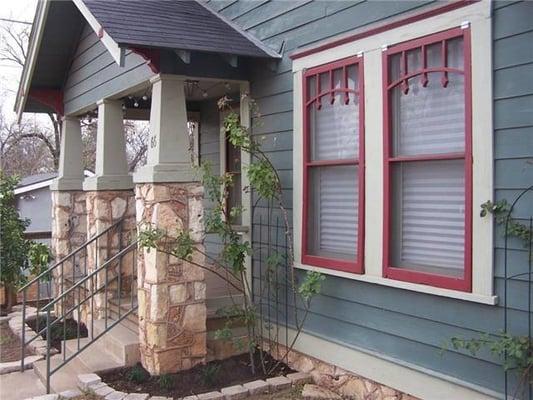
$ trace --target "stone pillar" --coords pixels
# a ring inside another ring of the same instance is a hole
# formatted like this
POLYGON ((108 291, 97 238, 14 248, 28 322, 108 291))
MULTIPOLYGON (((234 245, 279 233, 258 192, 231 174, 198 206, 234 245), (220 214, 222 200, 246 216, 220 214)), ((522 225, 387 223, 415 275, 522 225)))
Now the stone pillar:
MULTIPOLYGON (((207 314, 205 301, 206 293, 204 270, 186 261, 180 260, 159 251, 143 249, 139 251, 138 280, 139 321, 142 364, 151 374, 156 375, 187 369, 206 361, 206 322, 207 314)), ((202 202, 203 194, 202 186, 196 183, 148 183, 136 185, 137 219, 139 224, 149 222, 154 227, 168 232, 169 236, 175 238, 176 233, 181 230, 189 230, 197 248, 203 252, 203 243, 204 235, 202 222, 203 210, 202 202)), ((192 262, 202 265, 205 263, 204 256, 195 250, 192 262)))
MULTIPOLYGON (((135 209, 135 198, 132 190, 101 190, 86 192, 87 228, 89 237, 93 237, 107 229, 119 220, 123 220, 121 226, 111 230, 99 240, 92 243, 88 248, 88 260, 89 272, 94 271, 110 258, 133 241, 136 232, 135 209)), ((113 282, 109 287, 112 291, 108 291, 108 299, 116 296, 129 297, 132 282, 135 278, 133 268, 133 253, 129 252, 120 262, 115 262, 108 270, 108 282, 116 277, 120 268, 121 280, 121 294, 112 290, 118 288, 117 281, 113 282)), ((104 292, 95 296, 94 309, 95 313, 94 318, 99 319, 105 318, 104 306, 105 298, 104 292)), ((106 277, 104 270, 97 275, 96 286, 101 287, 105 282, 106 277)), ((88 307, 85 311, 90 314, 88 307)))
MULTIPOLYGON (((88 253, 88 266, 89 272, 93 271, 118 252, 120 247, 119 238, 122 237, 122 247, 128 243, 136 229, 135 220, 135 207, 132 178, 128 171, 124 130, 122 104, 117 100, 102 100, 98 103, 98 116, 96 158, 95 176, 84 179, 83 188, 86 192, 87 222, 87 229, 89 237, 93 237, 101 233, 119 220, 125 218, 122 226, 109 232, 89 246, 88 253)), ((104 318, 104 307, 105 295, 101 293, 95 296, 95 319, 104 318)), ((126 257, 121 266, 121 274, 124 278, 122 283, 127 286, 127 277, 133 279, 131 272, 131 263, 126 257)), ((108 271, 108 279, 112 279, 118 272, 119 266, 117 262, 108 271)), ((101 287, 105 281, 105 274, 103 270, 97 277, 96 286, 101 287)), ((123 294, 113 293, 108 293, 108 298, 123 294)))
MULTIPOLYGON (((84 177, 82 155, 83 146, 81 136, 81 128, 78 118, 64 117, 62 121, 61 146, 58 176, 51 185, 52 207, 52 236, 51 247, 56 262, 67 256, 70 252, 81 246, 86 240, 86 217, 85 194, 82 190, 82 183, 84 177)), ((85 254, 80 254, 73 260, 67 260, 64 265, 63 270, 65 276, 72 276, 72 268, 75 268, 77 273, 82 273, 85 265, 85 254)), ((54 274, 53 281, 54 294, 61 293, 61 281, 58 274, 54 274)), ((64 281, 63 290, 69 289, 64 281)), ((61 310, 54 310, 59 314, 61 310)))
MULTIPOLYGON (((150 125, 150 134, 147 164, 135 174, 137 219, 138 226, 151 226, 164 230, 172 238, 182 231, 189 231, 198 249, 203 250, 204 231, 203 224, 202 186, 196 182, 189 152, 184 81, 174 76, 160 75, 153 79, 150 125)), ((206 323, 207 313, 205 299, 206 288, 203 269, 185 261, 179 260, 157 251, 140 249, 138 263, 138 287, 140 342, 141 358, 143 365, 151 374, 156 375, 187 369, 206 361, 206 323)), ((194 252, 194 262, 203 266, 205 261, 199 252, 194 252)))

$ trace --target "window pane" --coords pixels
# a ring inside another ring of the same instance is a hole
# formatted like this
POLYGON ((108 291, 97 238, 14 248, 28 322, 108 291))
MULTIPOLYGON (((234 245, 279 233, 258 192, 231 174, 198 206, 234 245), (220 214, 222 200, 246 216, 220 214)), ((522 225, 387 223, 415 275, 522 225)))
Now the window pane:
POLYGON ((465 137, 465 113, 464 78, 462 74, 450 73, 448 76, 449 84, 443 88, 441 81, 443 75, 442 71, 428 74, 429 84, 423 88, 419 75, 408 81, 409 89, 406 95, 400 85, 391 90, 391 112, 393 135, 393 152, 394 156, 438 154, 458 152, 464 151, 465 137))
POLYGON ((318 160, 330 160, 358 158, 359 146, 359 99, 351 96, 348 105, 343 100, 343 96, 339 94, 335 96, 335 102, 331 104, 329 95, 322 98, 322 107, 318 111, 314 105, 309 106, 309 118, 311 149, 311 158, 313 161, 318 160))
POLYGON ((392 224, 391 259, 393 267, 405 267, 414 270, 458 277, 463 276, 464 262, 465 196, 464 165, 463 160, 394 163, 392 174, 392 193, 391 210, 392 224))
POLYGON ((357 249, 358 211, 358 166, 340 166, 318 167, 310 169, 308 196, 309 205, 308 218, 308 254, 329 258, 355 260, 357 249))

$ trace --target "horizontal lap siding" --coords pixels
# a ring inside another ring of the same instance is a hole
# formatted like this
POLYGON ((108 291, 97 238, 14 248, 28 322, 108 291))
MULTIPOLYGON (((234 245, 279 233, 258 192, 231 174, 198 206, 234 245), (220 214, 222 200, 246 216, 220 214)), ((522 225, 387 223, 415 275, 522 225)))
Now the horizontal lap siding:
MULTIPOLYGON (((502 390, 503 373, 490 354, 483 353, 473 356, 466 352, 450 350, 441 355, 442 345, 453 336, 472 337, 481 332, 497 332, 503 328, 503 308, 478 304, 328 276, 321 295, 313 301, 313 308, 306 326, 307 332, 350 347, 366 349, 495 390, 502 390)), ((423 2, 338 1, 291 2, 275 1, 255 2, 245 1, 227 2, 209 1, 209 5, 274 48, 285 42, 285 54, 274 73, 261 64, 252 69, 251 92, 262 115, 253 130, 254 134, 263 141, 265 150, 281 173, 287 202, 292 207, 292 179, 301 179, 292 175, 289 152, 292 142, 292 65, 287 53, 297 48, 424 6, 423 2)), ((494 46, 495 176, 496 198, 512 199, 528 184, 533 183, 533 112, 532 73, 533 63, 533 2, 495 2, 494 7, 494 46)), ((510 283, 509 300, 511 325, 516 332, 527 332, 527 291, 523 281, 515 281, 510 283)), ((259 277, 258 237, 262 237, 262 245, 267 244, 267 228, 258 226, 259 219, 266 226, 268 215, 266 202, 260 202, 254 213, 254 277, 259 277)), ((503 295, 503 260, 502 239, 497 237, 495 248, 495 290, 499 297, 503 295)), ((517 263, 528 259, 520 243, 514 243, 509 255, 510 270, 517 269, 517 263)), ((521 215, 533 215, 533 200, 517 206, 521 215)), ((269 224, 274 225, 280 213, 276 213, 269 224)), ((262 254, 263 264, 267 254, 262 254)))
POLYGON ((83 32, 75 54, 63 89, 65 109, 66 114, 71 114, 93 105, 99 100, 115 94, 120 91, 148 80, 153 74, 142 57, 127 50, 123 67, 120 68, 90 26, 86 25, 83 32))

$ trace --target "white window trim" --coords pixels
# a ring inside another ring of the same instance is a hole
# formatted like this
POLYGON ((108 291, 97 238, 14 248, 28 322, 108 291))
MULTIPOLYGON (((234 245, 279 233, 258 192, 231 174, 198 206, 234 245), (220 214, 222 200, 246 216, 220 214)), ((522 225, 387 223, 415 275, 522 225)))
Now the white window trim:
POLYGON ((477 2, 470 5, 316 53, 293 61, 294 97, 293 172, 295 177, 293 190, 295 255, 296 267, 361 281, 486 304, 496 304, 498 299, 493 292, 493 222, 491 218, 480 218, 478 211, 482 203, 493 198, 492 83, 491 2, 477 2), (472 278, 472 292, 470 293, 389 279, 383 277, 383 145, 382 46, 388 46, 464 25, 466 21, 470 24, 472 61, 472 125, 473 165, 472 278), (361 275, 327 269, 301 264, 302 210, 303 169, 302 164, 303 135, 302 78, 305 69, 353 56, 363 52, 365 99, 365 200, 364 265, 365 273, 361 275))

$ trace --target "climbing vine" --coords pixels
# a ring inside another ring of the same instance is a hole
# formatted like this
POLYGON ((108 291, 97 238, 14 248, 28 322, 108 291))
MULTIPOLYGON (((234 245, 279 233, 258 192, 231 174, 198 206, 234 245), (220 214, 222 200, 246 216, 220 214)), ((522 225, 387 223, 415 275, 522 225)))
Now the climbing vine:
MULTIPOLYGON (((521 388, 528 387, 533 383, 533 343, 528 336, 512 335, 507 332, 500 332, 496 334, 483 333, 479 337, 467 339, 456 337, 451 338, 451 344, 455 350, 463 349, 475 356, 481 349, 487 349, 495 356, 501 360, 504 371, 516 371, 519 376, 519 381, 516 389, 514 399, 521 388)), ((498 225, 508 225, 505 234, 522 240, 525 246, 529 246, 532 239, 532 232, 529 227, 517 221, 512 219, 510 215, 511 207, 507 201, 504 199, 496 202, 487 201, 481 205, 480 217, 486 217, 492 215, 495 221, 498 225)))
MULTIPOLYGON (((215 332, 215 338, 233 342, 236 349, 248 350, 252 374, 259 365, 265 374, 271 374, 280 363, 267 368, 262 352, 264 341, 261 330, 257 329, 261 313, 253 296, 263 297, 264 293, 253 293, 248 277, 247 260, 255 251, 264 251, 263 244, 259 244, 260 249, 254 249, 249 241, 243 240, 240 232, 233 223, 247 210, 242 206, 227 207, 230 190, 235 186, 234 175, 230 173, 216 174, 209 163, 201 163, 196 169, 203 185, 206 198, 212 206, 205 211, 204 220, 206 232, 218 235, 222 244, 220 253, 215 257, 196 247, 188 231, 180 231, 175 236, 150 226, 143 226, 139 234, 139 242, 142 247, 153 248, 171 255, 214 273, 226 283, 232 304, 217 311, 218 315, 227 318, 223 328, 215 332), (240 322, 247 328, 246 340, 234 337, 232 327, 236 322, 240 322), (206 259, 206 263, 196 263, 194 256, 194 252, 201 252, 206 259), (235 300, 235 291, 242 296, 242 302, 235 300)), ((219 109, 228 112, 223 122, 228 141, 237 149, 250 155, 251 162, 244 170, 250 186, 241 189, 246 192, 255 194, 255 204, 262 200, 267 203, 270 211, 275 209, 281 214, 283 221, 283 230, 288 249, 286 254, 280 254, 277 248, 268 248, 269 257, 265 260, 266 274, 260 278, 270 280, 277 269, 286 268, 289 272, 282 282, 275 283, 288 287, 292 297, 293 323, 296 333, 279 362, 287 358, 303 328, 313 297, 320 293, 322 283, 326 277, 317 272, 308 272, 298 283, 294 269, 293 241, 289 216, 283 201, 281 180, 277 170, 261 148, 261 144, 251 133, 251 129, 242 125, 238 114, 232 111, 230 98, 225 96, 217 102, 219 109), (298 305, 302 305, 304 315, 298 315, 298 305)), ((245 94, 240 101, 249 101, 256 121, 260 119, 253 101, 245 94)), ((269 220, 268 229, 277 229, 269 220)))

